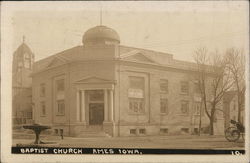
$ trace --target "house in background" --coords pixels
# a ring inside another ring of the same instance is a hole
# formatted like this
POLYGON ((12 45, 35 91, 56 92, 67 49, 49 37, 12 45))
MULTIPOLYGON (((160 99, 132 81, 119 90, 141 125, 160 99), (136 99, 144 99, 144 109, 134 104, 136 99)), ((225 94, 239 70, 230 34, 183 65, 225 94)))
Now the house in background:
MULTIPOLYGON (((178 134, 188 134, 197 133, 199 122, 199 115, 202 114, 202 128, 206 128, 209 124, 209 120, 200 106, 201 99, 195 82, 196 70, 196 64, 190 62, 175 60, 171 54, 120 45, 120 37, 116 31, 106 26, 95 26, 84 33, 82 41, 83 45, 71 48, 36 62, 35 61, 32 76, 32 96, 35 110, 34 115, 35 122, 52 126, 54 132, 74 136, 96 132, 96 134, 103 133, 113 136, 128 136, 178 134)), ((223 116, 217 116, 217 120, 215 124, 215 134, 224 134, 224 121, 223 116)), ((208 84, 214 74, 208 74, 208 84)))
MULTIPOLYGON (((225 128, 228 128, 230 125, 230 120, 239 121, 238 118, 238 100, 237 91, 229 91, 224 95, 223 100, 223 105, 225 124, 225 128)), ((245 127, 245 106, 244 104, 241 111, 241 118, 240 120, 245 127)))
POLYGON ((34 55, 26 43, 23 40, 23 42, 17 49, 14 53, 13 57, 12 68, 12 116, 13 124, 14 126, 29 123, 33 122, 32 121, 32 87, 31 89, 32 81, 31 75, 32 71, 32 67, 34 62, 34 55))

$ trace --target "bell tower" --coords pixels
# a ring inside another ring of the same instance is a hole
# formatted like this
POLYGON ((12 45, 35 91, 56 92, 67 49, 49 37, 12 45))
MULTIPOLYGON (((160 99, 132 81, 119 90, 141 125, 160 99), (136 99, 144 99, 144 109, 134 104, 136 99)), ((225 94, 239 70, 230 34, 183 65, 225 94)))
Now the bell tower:
POLYGON ((23 35, 23 41, 22 43, 17 49, 14 53, 13 58, 12 72, 13 74, 13 87, 31 87, 31 76, 30 76, 32 72, 32 66, 34 62, 34 55, 28 46, 25 42, 25 38, 23 35))
POLYGON ((32 91, 31 87, 32 81, 31 75, 32 71, 32 66, 34 62, 34 55, 31 50, 25 42, 25 38, 23 35, 23 39, 22 43, 13 54, 12 69, 12 106, 13 124, 15 125, 19 125, 29 123, 32 119, 32 91))

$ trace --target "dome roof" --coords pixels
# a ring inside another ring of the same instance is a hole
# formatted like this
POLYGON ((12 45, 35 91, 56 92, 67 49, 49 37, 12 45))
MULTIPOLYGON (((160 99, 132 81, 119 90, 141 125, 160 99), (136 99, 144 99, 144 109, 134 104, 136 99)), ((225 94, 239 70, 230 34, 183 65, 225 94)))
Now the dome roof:
POLYGON ((31 54, 33 55, 33 54, 31 50, 27 44, 23 43, 17 48, 17 49, 14 54, 19 56, 23 56, 25 52, 26 53, 31 54))
POLYGON ((108 27, 104 26, 98 26, 91 28, 85 32, 84 36, 83 34, 83 38, 82 41, 84 45, 87 42, 89 42, 101 40, 105 40, 114 41, 120 43, 120 39, 118 33, 114 30, 108 27))

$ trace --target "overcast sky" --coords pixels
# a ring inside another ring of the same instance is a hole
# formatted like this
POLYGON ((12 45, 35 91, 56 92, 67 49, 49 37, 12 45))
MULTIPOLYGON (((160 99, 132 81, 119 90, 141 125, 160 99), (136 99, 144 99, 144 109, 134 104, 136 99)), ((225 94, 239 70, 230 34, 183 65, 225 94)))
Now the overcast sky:
POLYGON ((121 44, 134 47, 142 48, 169 53, 173 54, 175 59, 193 61, 193 52, 196 48, 205 46, 210 50, 218 49, 221 53, 228 47, 248 48, 248 3, 243 1, 237 2, 232 1, 190 2, 185 1, 171 2, 150 2, 148 1, 142 2, 65 2, 25 2, 16 4, 17 12, 13 12, 12 21, 14 34, 13 51, 22 43, 22 36, 25 35, 27 43, 35 54, 35 59, 38 60, 75 46, 81 45, 82 37, 85 31, 94 26, 100 25, 100 11, 101 5, 103 11, 102 24, 116 30, 120 36, 121 44))

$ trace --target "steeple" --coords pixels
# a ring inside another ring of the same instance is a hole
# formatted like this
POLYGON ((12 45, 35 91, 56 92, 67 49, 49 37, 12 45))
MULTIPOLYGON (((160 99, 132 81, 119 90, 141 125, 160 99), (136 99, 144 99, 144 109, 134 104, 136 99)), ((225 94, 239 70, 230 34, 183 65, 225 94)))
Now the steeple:
POLYGON ((25 43, 25 35, 23 35, 22 40, 23 38, 23 43, 25 43))
POLYGON ((13 77, 12 82, 13 80, 13 85, 14 87, 18 87, 22 86, 23 87, 27 87, 31 86, 31 80, 30 75, 32 72, 32 66, 34 62, 34 55, 29 47, 25 42, 25 36, 23 36, 21 45, 15 50, 13 57, 12 67, 13 77))

